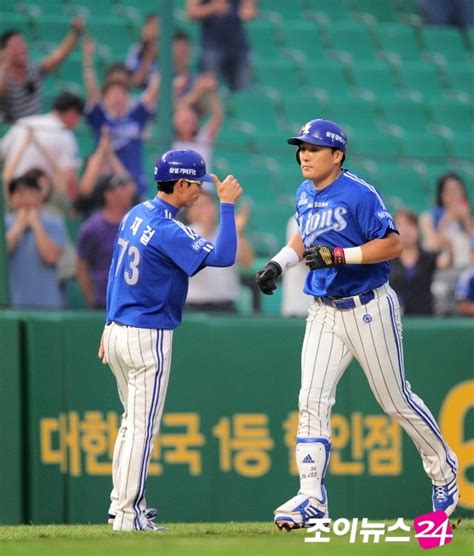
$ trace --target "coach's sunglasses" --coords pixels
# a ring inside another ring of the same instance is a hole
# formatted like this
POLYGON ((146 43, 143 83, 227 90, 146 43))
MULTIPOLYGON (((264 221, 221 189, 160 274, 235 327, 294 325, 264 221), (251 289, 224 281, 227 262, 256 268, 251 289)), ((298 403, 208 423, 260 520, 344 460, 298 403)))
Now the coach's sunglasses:
POLYGON ((192 180, 188 180, 186 179, 185 181, 190 184, 194 184, 198 185, 198 186, 201 190, 203 186, 203 183, 200 181, 192 180))

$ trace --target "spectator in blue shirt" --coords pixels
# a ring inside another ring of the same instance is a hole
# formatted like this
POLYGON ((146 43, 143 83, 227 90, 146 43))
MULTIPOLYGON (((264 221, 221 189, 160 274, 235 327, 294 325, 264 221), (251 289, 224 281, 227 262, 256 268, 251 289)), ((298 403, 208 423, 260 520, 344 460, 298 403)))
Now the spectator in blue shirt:
POLYGON ((250 51, 244 23, 255 18, 257 14, 257 8, 255 0, 187 0, 187 15, 190 19, 201 23, 201 70, 205 72, 211 72, 226 80, 227 84, 231 90, 241 90, 247 88, 250 84, 250 51))
POLYGON ((149 84, 137 101, 133 102, 127 85, 122 81, 110 81, 105 84, 101 95, 93 67, 93 57, 95 46, 92 40, 84 40, 84 77, 87 94, 87 103, 85 112, 86 118, 98 141, 100 136, 101 130, 104 126, 109 127, 112 148, 117 157, 137 184, 137 193, 140 198, 146 197, 147 185, 142 160, 142 135, 147 123, 154 115, 159 84, 159 79, 156 74, 151 78, 149 84))
POLYGON ((22 176, 12 180, 9 185, 10 205, 13 212, 5 216, 7 250, 9 258, 9 273, 11 306, 21 308, 43 308, 60 309, 64 304, 57 269, 57 265, 62 253, 65 240, 65 230, 62 218, 42 212, 42 194, 39 184, 32 177, 22 176))
POLYGON ((438 26, 443 25, 456 26, 463 30, 474 24, 474 14, 473 5, 471 0, 417 0, 418 8, 425 24, 438 26))

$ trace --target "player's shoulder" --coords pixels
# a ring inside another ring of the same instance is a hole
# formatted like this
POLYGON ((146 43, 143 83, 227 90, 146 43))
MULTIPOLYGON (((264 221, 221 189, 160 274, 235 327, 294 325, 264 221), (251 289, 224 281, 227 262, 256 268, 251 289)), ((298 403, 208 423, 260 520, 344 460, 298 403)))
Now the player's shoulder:
POLYGON ((349 170, 345 169, 341 176, 341 181, 345 185, 349 185, 351 193, 363 197, 370 197, 374 196, 380 197, 380 194, 376 186, 349 170))
POLYGON ((164 233, 175 235, 185 235, 192 240, 197 240, 200 236, 198 233, 189 226, 182 222, 178 219, 171 216, 164 219, 163 224, 164 233))
POLYGON ((348 169, 344 169, 341 175, 342 181, 348 182, 360 191, 364 191, 370 189, 375 187, 365 179, 361 177, 354 172, 348 169))
POLYGON ((175 217, 175 214, 165 205, 154 200, 146 200, 136 207, 137 208, 136 213, 137 216, 146 218, 152 224, 162 228, 164 234, 183 233, 194 239, 199 236, 188 226, 175 217))

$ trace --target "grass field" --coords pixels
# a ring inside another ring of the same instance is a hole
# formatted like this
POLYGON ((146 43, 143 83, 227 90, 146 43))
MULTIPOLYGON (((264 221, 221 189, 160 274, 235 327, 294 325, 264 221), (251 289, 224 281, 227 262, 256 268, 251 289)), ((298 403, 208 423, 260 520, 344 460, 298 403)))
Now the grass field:
MULTIPOLYGON (((363 544, 360 539, 354 544, 349 544, 349 536, 338 537, 332 536, 329 543, 305 543, 303 539, 311 537, 304 531, 280 532, 270 523, 198 523, 188 524, 169 524, 170 531, 164 534, 148 533, 112 533, 110 526, 98 525, 0 526, 0 555, 5 556, 16 555, 51 556, 77 555, 98 556, 150 555, 159 556, 211 556, 215 555, 238 556, 259 556, 322 555, 326 556, 367 555, 387 555, 400 556, 424 553, 414 538, 408 543, 373 543, 363 544)), ((442 556, 466 556, 474 554, 474 520, 465 519, 455 530, 453 541, 448 545, 436 549, 436 554, 442 556)))

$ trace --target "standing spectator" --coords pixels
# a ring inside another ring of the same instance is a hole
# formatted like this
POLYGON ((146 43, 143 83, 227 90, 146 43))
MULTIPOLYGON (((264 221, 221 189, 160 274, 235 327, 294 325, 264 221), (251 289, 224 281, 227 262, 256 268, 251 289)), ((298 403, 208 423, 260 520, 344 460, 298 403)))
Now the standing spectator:
POLYGON ((71 21, 71 30, 60 45, 50 54, 36 63, 30 63, 29 58, 28 46, 21 32, 15 29, 9 29, 0 36, 0 119, 9 122, 14 122, 20 118, 41 113, 41 93, 43 78, 63 63, 74 47, 84 28, 83 19, 77 18, 71 21))
POLYGON ((469 265, 470 255, 470 243, 472 232, 472 216, 465 185, 460 177, 454 171, 443 175, 438 179, 436 197, 436 206, 432 211, 422 214, 420 218, 420 225, 424 242, 424 246, 428 251, 452 253, 452 266, 437 271, 433 280, 433 292, 435 296, 435 313, 439 315, 452 314, 456 309, 454 294, 454 287, 460 272, 469 265))
POLYGON ((420 243, 420 233, 417 215, 410 210, 400 210, 395 215, 395 222, 400 234, 403 250, 399 258, 392 260, 389 280, 398 297, 400 306, 405 315, 433 315, 433 297, 431 289, 434 274, 436 269, 449 267, 451 262, 449 254, 445 253, 438 254, 433 252, 427 252, 422 249, 420 243))
POLYGON ((31 169, 39 169, 44 171, 50 179, 56 180, 61 175, 60 180, 71 199, 75 197, 77 184, 77 170, 80 164, 78 144, 73 131, 80 121, 84 107, 84 100, 69 92, 63 92, 54 101, 52 111, 46 114, 31 116, 18 120, 10 129, 2 140, 2 154, 4 161, 4 172, 3 176, 5 188, 11 179, 23 175, 31 169))
MULTIPOLYGON (((245 235, 245 230, 249 215, 248 207, 244 206, 238 212, 235 217, 237 236, 237 263, 229 267, 206 267, 190 278, 188 293, 186 301, 186 308, 192 311, 237 313, 237 302, 240 296, 240 279, 238 269, 238 265, 245 267, 250 267, 253 261, 254 254, 251 246, 245 235)), ((217 206, 212 194, 204 190, 191 208, 187 212, 187 218, 191 228, 214 244, 217 237, 217 206)))
POLYGON ((131 45, 127 54, 125 65, 126 69, 130 72, 131 80, 131 84, 136 87, 145 88, 149 83, 151 76, 157 72, 158 68, 156 63, 157 45, 159 30, 159 19, 157 14, 151 13, 145 18, 141 32, 141 42, 137 43, 131 45))
POLYGON ((418 8, 425 24, 434 25, 445 25, 456 26, 464 30, 474 23, 472 0, 417 0, 418 8))
POLYGON ((423 214, 420 221, 425 242, 426 249, 430 251, 441 251, 447 244, 453 247, 453 266, 459 269, 464 268, 469 264, 470 240, 472 229, 471 211, 465 185, 461 178, 454 172, 450 172, 443 175, 437 181, 436 206, 431 212, 423 214))
POLYGON ((212 147, 223 121, 223 112, 218 90, 217 82, 212 74, 205 74, 196 81, 196 85, 190 93, 177 101, 174 117, 175 137, 172 149, 184 150, 188 149, 196 151, 204 158, 207 168, 212 169, 212 147), (200 102, 208 100, 210 116, 208 120, 203 126, 199 126, 199 114, 196 108, 200 102))
POLYGON ((119 62, 110 65, 106 68, 105 73, 105 83, 112 82, 123 82, 127 88, 132 88, 132 80, 131 73, 123 62, 119 62))
POLYGON ((55 309, 62 308, 64 304, 57 271, 57 264, 61 255, 65 239, 65 230, 62 220, 55 216, 45 213, 41 210, 42 200, 40 188, 37 182, 30 177, 23 176, 12 180, 9 185, 10 201, 12 212, 5 217, 7 250, 9 257, 9 276, 11 299, 11 306, 21 308, 48 308, 55 309))
POLYGON ((154 115, 159 82, 158 76, 154 75, 138 101, 132 103, 128 87, 121 81, 108 81, 100 94, 93 66, 93 57, 95 49, 95 43, 90 39, 85 39, 84 44, 84 77, 87 93, 86 118, 98 141, 100 136, 101 129, 105 126, 109 128, 113 151, 135 181, 139 197, 144 197, 147 192, 147 183, 143 169, 142 154, 142 134, 147 123, 154 115))
POLYGON ((101 198, 102 210, 93 215, 84 222, 80 229, 77 242, 78 259, 77 264, 77 278, 82 290, 88 306, 92 308, 105 308, 108 276, 118 225, 125 214, 131 206, 135 191, 135 186, 128 176, 109 175, 101 178, 97 186, 97 191, 101 198))
POLYGON ((197 78, 196 74, 190 70, 190 64, 192 49, 190 37, 185 31, 179 30, 174 32, 172 50, 174 69, 173 94, 176 100, 191 92, 197 78))
POLYGON ((187 14, 190 19, 201 22, 201 69, 205 72, 209 71, 218 75, 220 79, 225 78, 230 90, 241 90, 247 88, 250 84, 250 52, 244 22, 254 19, 257 13, 256 0, 187 0, 187 14))

